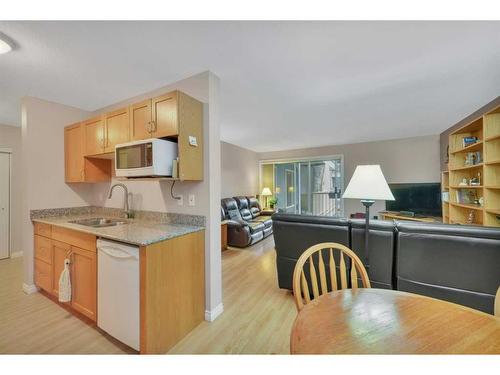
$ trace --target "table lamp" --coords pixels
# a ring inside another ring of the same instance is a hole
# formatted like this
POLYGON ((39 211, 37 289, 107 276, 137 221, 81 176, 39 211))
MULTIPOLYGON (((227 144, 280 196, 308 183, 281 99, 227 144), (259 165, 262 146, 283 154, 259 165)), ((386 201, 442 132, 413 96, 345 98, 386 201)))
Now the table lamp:
POLYGON ((262 191, 261 196, 264 196, 265 198, 265 208, 268 209, 268 197, 273 195, 269 187, 264 187, 262 191))
POLYGON ((377 200, 395 200, 395 199, 387 183, 380 167, 380 165, 358 165, 342 197, 343 198, 360 199, 362 204, 365 206, 365 254, 366 266, 368 266, 369 256, 369 220, 370 216, 369 211, 370 206, 377 200))

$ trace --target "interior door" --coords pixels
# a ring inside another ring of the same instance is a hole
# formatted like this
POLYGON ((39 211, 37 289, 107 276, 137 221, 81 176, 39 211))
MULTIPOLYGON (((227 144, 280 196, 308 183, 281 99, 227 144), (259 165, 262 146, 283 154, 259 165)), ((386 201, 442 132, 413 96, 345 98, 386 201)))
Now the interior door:
POLYGON ((10 255, 10 153, 0 152, 0 259, 8 258, 10 255))

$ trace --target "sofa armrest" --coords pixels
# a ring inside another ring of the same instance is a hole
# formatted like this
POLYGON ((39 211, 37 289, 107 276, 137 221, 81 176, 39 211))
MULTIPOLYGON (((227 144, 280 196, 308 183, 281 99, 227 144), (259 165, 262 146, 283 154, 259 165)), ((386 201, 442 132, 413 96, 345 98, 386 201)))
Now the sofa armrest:
POLYGON ((261 209, 260 214, 266 216, 270 216, 277 212, 274 210, 262 210, 261 209))
POLYGON ((226 222, 228 226, 228 228, 237 228, 246 227, 249 225, 247 221, 240 219, 235 219, 237 220, 230 219, 232 220, 227 220, 226 222))

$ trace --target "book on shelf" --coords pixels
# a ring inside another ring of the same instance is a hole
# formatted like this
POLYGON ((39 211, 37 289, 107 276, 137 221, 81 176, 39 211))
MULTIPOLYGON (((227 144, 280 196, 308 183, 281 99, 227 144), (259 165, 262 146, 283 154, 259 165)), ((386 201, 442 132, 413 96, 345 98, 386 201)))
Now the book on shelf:
POLYGON ((469 136, 467 137, 463 137, 462 142, 463 140, 463 146, 464 148, 473 144, 477 143, 479 140, 479 138, 477 137, 469 136))
POLYGON ((445 203, 449 202, 449 192, 442 192, 442 202, 446 202, 445 203))

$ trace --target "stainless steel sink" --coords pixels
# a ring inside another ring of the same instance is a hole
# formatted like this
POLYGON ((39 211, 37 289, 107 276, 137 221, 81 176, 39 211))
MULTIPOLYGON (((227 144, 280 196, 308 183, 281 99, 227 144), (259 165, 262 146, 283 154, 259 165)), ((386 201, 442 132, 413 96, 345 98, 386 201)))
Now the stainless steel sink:
POLYGON ((107 227, 127 224, 128 222, 122 219, 118 219, 98 218, 90 218, 88 219, 81 219, 77 220, 69 221, 69 223, 77 224, 86 226, 98 228, 101 227, 107 227))

